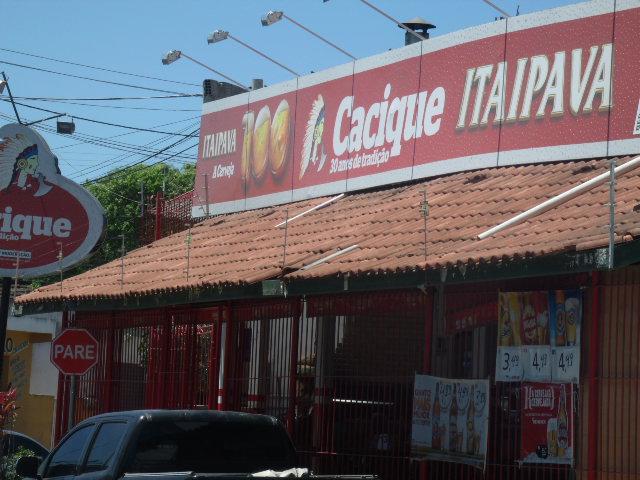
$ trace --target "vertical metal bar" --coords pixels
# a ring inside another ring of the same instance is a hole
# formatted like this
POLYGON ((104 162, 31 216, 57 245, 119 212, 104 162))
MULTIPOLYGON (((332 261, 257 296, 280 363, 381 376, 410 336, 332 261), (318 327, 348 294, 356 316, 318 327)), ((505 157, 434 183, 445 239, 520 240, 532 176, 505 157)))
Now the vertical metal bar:
POLYGON ((105 388, 105 395, 106 399, 105 406, 107 412, 112 411, 112 406, 113 384, 114 380, 113 375, 113 363, 115 362, 114 349, 115 327, 115 311, 111 311, 108 321, 108 332, 106 346, 106 350, 104 358, 106 363, 105 368, 106 383, 105 388))
POLYGON ((222 352, 222 329, 224 314, 224 307, 218 305, 218 317, 216 325, 215 358, 216 356, 215 365, 215 375, 214 390, 215 409, 219 411, 221 406, 220 397, 220 376, 221 366, 223 365, 222 352))
POLYGON ((623 350, 627 364, 624 370, 625 395, 627 400, 627 407, 622 410, 627 413, 627 418, 624 422, 627 438, 626 454, 627 464, 626 473, 631 472, 631 461, 636 456, 632 453, 631 416, 632 409, 631 386, 632 381, 631 376, 631 357, 633 354, 632 343, 631 339, 634 325, 632 320, 634 301, 632 284, 629 277, 630 269, 625 269, 625 305, 628 307, 625 315, 625 325, 622 331, 627 333, 624 338, 625 340, 623 350), (627 346, 627 339, 629 342, 627 346))
POLYGON ((305 301, 303 298, 294 304, 294 311, 291 328, 291 347, 289 381, 289 402, 287 416, 287 427, 290 434, 294 435, 294 419, 295 411, 296 387, 297 363, 299 354, 298 350, 300 330, 301 312, 301 304, 305 301))
POLYGON ((232 355, 234 355, 236 349, 232 347, 233 339, 233 330, 236 330, 231 326, 235 320, 235 310, 228 303, 225 309, 227 310, 226 327, 225 352, 224 365, 223 390, 222 395, 222 410, 226 410, 231 408, 229 401, 230 399, 231 377, 231 372, 230 370, 232 355))
MULTIPOLYGON (((427 299, 424 311, 425 311, 424 322, 424 352, 422 360, 422 372, 427 375, 432 375, 431 368, 431 357, 433 350, 433 319, 436 315, 437 303, 433 301, 433 296, 430 296, 426 291, 427 299)), ((427 462, 420 462, 420 480, 426 480, 429 469, 427 469, 427 462)))
POLYGON ((220 321, 220 309, 219 305, 216 309, 216 313, 211 325, 211 338, 209 354, 209 383, 207 403, 207 407, 209 410, 213 410, 217 409, 217 403, 218 405, 217 397, 218 387, 217 382, 219 373, 218 369, 217 346, 219 341, 218 328, 220 321))
POLYGON ((154 239, 157 240, 161 239, 163 235, 163 227, 162 223, 163 213, 163 207, 164 203, 163 192, 159 191, 156 197, 155 220, 155 230, 154 239))
POLYGON ((77 389, 77 375, 71 375, 71 388, 69 405, 68 426, 69 431, 75 424, 75 408, 77 389))
POLYGON ((207 174, 203 174, 204 179, 205 195, 205 214, 207 218, 208 218, 210 214, 209 205, 209 197, 208 180, 208 176, 207 174))
POLYGON ((610 159, 609 204, 609 244, 608 267, 611 271, 614 267, 615 224, 615 187, 616 183, 615 178, 615 171, 616 163, 615 159, 610 159))
POLYGON ((15 102, 13 97, 12 94, 8 80, 4 72, 2 72, 2 76, 10 98, 10 100, 12 104, 16 118, 19 124, 23 124, 19 116, 15 102))
MULTIPOLYGON (((638 376, 638 365, 635 363, 632 367, 632 380, 635 384, 634 400, 632 409, 634 421, 634 426, 631 432, 638 432, 639 426, 639 415, 638 406, 640 402, 640 382, 638 376)), ((633 276, 631 281, 633 289, 633 313, 638 312, 639 305, 638 290, 638 269, 633 269, 633 276)), ((640 355, 640 351, 637 339, 640 338, 639 332, 640 328, 637 321, 636 321, 634 326, 636 331, 629 336, 632 340, 634 358, 637 360, 640 355)), ((634 467, 632 471, 637 473, 638 469, 638 459, 637 455, 629 455, 634 457, 634 467)))
MULTIPOLYGON (((2 352, 4 352, 7 324, 8 320, 11 291, 11 277, 2 277, 2 290, 0 302, 0 346, 2 346, 2 352)), ((0 372, 2 372, 4 357, 4 353, 0 357, 0 372)))
POLYGON ((615 354, 614 359, 614 367, 613 371, 614 377, 614 395, 615 399, 614 404, 614 424, 613 434, 614 442, 613 447, 614 456, 613 460, 617 473, 621 470, 619 468, 617 454, 620 450, 621 434, 620 429, 622 422, 618 418, 622 419, 622 415, 619 398, 620 394, 621 380, 622 376, 619 365, 620 349, 619 341, 621 336, 624 332, 620 327, 624 317, 624 285, 620 285, 620 275, 618 275, 617 288, 617 296, 616 303, 617 305, 615 322, 610 322, 616 326, 614 333, 615 337, 615 344, 613 350, 615 354))
POLYGON ((172 315, 170 309, 163 309, 163 316, 162 335, 161 340, 163 347, 160 353, 160 369, 158 377, 158 386, 157 395, 155 399, 155 408, 166 408, 167 404, 167 398, 170 393, 168 390, 168 385, 169 367, 171 358, 172 338, 172 315))

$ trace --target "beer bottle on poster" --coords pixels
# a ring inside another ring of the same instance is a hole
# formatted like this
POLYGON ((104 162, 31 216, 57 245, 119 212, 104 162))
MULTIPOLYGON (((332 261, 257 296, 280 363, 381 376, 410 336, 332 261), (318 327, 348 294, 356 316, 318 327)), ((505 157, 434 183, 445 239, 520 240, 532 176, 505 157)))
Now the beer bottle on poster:
POLYGON ((512 327, 513 345, 518 346, 522 345, 522 337, 521 330, 522 326, 521 317, 522 312, 521 299, 521 294, 517 292, 510 292, 510 319, 512 327))
POLYGON ((565 302, 565 298, 564 291, 560 290, 556 291, 555 312, 555 336, 556 346, 566 346, 566 321, 565 302))
POLYGON ((536 312, 533 303, 531 293, 526 292, 522 294, 522 325, 524 334, 523 339, 525 345, 535 345, 539 344, 538 337, 536 316, 536 312))
POLYGON ((569 428, 566 404, 566 394, 565 385, 561 385, 561 392, 559 402, 557 422, 557 433, 558 453, 558 457, 563 458, 565 457, 569 444, 569 428))
POLYGON ((440 419, 441 421, 441 408, 439 396, 439 383, 436 383, 435 388, 435 394, 432 412, 432 448, 436 449, 440 449, 442 445, 441 432, 440 419))
POLYGON ((467 434, 466 449, 466 453, 470 454, 474 454, 474 444, 475 416, 474 385, 471 388, 471 393, 468 406, 466 422, 467 434))
POLYGON ((499 346, 509 346, 513 345, 513 333, 510 315, 510 311, 509 294, 501 292, 499 294, 499 346))
POLYGON ((453 393, 451 403, 449 410, 449 451, 457 451, 458 434, 457 430, 458 414, 458 407, 456 395, 456 386, 454 383, 453 389, 453 393))

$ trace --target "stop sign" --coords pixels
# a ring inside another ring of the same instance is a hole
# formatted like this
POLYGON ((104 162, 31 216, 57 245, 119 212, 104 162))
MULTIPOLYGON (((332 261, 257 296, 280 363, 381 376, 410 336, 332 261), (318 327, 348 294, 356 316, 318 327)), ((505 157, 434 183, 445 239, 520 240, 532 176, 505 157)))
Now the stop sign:
POLYGON ((51 358, 52 363, 64 374, 73 375, 82 375, 85 373, 97 363, 97 355, 98 343, 92 335, 85 329, 65 329, 52 341, 51 358))

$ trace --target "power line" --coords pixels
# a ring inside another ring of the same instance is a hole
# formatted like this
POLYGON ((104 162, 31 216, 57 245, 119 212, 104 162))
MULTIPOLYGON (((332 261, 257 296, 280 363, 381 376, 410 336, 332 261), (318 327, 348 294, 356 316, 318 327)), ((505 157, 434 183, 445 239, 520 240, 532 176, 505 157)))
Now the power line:
POLYGON ((182 92, 178 92, 133 85, 93 78, 76 75, 49 70, 36 67, 32 67, 3 60, 0 59, 0 63, 17 67, 29 69, 63 76, 85 80, 114 85, 122 86, 126 87, 159 92, 173 94, 183 94, 182 92))
MULTIPOLYGON (((92 140, 93 137, 87 136, 87 139, 83 139, 84 143, 95 145, 100 147, 109 148, 125 152, 131 155, 147 155, 155 152, 149 149, 144 149, 140 147, 132 145, 127 147, 128 144, 121 144, 126 146, 122 147, 115 143, 111 143, 103 141, 95 136, 96 140, 92 140)), ((194 160, 192 156, 185 156, 180 152, 174 154, 162 152, 160 161, 167 160, 173 158, 175 163, 192 164, 194 160), (177 160, 177 158, 183 158, 187 160, 177 160)), ((76 171, 76 175, 88 175, 93 172, 101 169, 113 167, 113 162, 102 162, 100 166, 94 168, 88 167, 77 171, 63 156, 62 160, 76 171)), ((41 125, 36 125, 37 129, 50 133, 56 133, 55 129, 41 125)), ((10 118, 10 117, 0 114, 0 118, 10 118)), ((76 133, 75 137, 80 137, 76 133)), ((198 146, 196 144, 192 146, 198 146)))
MULTIPOLYGON (((69 116, 75 119, 78 119, 94 123, 116 127, 129 129, 134 130, 167 135, 182 135, 169 132, 164 132, 150 129, 146 129, 138 127, 134 127, 118 124, 96 120, 69 114, 67 113, 63 113, 46 109, 18 102, 15 102, 15 104, 29 108, 53 114, 57 114, 69 116)), ((2 101, 8 102, 8 100, 3 98, 2 101)))
MULTIPOLYGON (((195 126, 200 120, 200 115, 195 117, 191 117, 183 120, 178 120, 173 122, 169 122, 157 125, 152 128, 156 128, 163 127, 192 120, 198 120, 198 122, 189 125, 184 128, 184 130, 188 129, 191 125, 195 126)), ((106 138, 115 138, 135 134, 135 132, 125 132, 108 137, 106 138)), ((57 147, 59 149, 68 148, 73 146, 80 145, 80 143, 71 144, 57 147)))
MULTIPOLYGON (((130 165, 126 168, 130 168, 138 165, 156 156, 160 153, 187 140, 187 138, 183 138, 165 148, 153 155, 151 155, 144 159, 140 161, 130 165)), ((82 185, 89 185, 98 182, 111 176, 111 178, 117 178, 128 173, 124 169, 116 174, 108 174, 98 178, 87 181, 82 185)), ((142 166, 142 168, 148 168, 164 161, 168 159, 161 159, 154 163, 142 166)), ((173 156, 178 155, 198 145, 197 143, 186 148, 179 152, 178 152, 173 156)))
POLYGON ((186 98, 191 97, 202 97, 202 94, 177 94, 175 95, 154 96, 138 97, 107 97, 85 98, 52 98, 30 97, 19 97, 14 95, 14 99, 46 101, 104 101, 127 100, 137 100, 160 99, 186 98))
MULTIPOLYGON (((118 157, 113 158, 109 165, 102 164, 98 166, 90 167, 84 169, 79 173, 83 173, 86 175, 102 170, 105 168, 113 167, 114 163, 117 163, 118 161, 122 161, 136 153, 131 152, 127 155, 123 154, 118 157)), ((155 140, 146 144, 145 147, 154 146, 163 141, 169 140, 170 136, 167 136, 160 139, 155 140)), ((184 127, 183 131, 189 128, 195 126, 193 125, 184 127)), ((193 163, 193 158, 188 157, 189 163, 193 163)), ((162 158, 164 161, 166 155, 169 155, 164 153, 162 158)), ((150 151, 148 148, 147 150, 149 153, 150 151)))
POLYGON ((148 76, 118 71, 101 67, 91 66, 74 62, 47 57, 18 51, 4 48, 0 48, 1 51, 4 51, 18 54, 52 61, 87 68, 130 76, 161 81, 192 86, 198 86, 200 85, 173 80, 169 80, 148 76))
POLYGON ((107 108, 116 109, 135 110, 152 111, 175 112, 200 112, 200 109, 163 109, 159 108, 139 107, 126 107, 122 106, 110 105, 89 104, 70 101, 56 100, 50 100, 33 98, 17 97, 13 97, 22 99, 49 102, 60 104, 64 104, 80 106, 86 106, 94 108, 107 108))

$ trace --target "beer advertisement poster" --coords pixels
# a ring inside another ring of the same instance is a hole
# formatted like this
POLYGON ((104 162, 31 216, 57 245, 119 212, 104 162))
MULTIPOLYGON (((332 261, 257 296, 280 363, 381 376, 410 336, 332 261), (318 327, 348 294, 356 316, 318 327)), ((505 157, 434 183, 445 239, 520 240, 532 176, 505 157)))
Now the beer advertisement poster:
POLYGON ((526 382, 522 384, 521 451, 521 458, 524 463, 572 464, 574 445, 573 434, 574 429, 573 418, 573 392, 571 383, 532 383, 526 382))
POLYGON ((489 380, 455 380, 424 375, 416 375, 414 386, 411 449, 411 457, 416 460, 438 460, 462 463, 484 469, 486 459, 489 406, 489 380))
POLYGON ((580 290, 552 290, 548 291, 514 292, 500 292, 498 304, 498 330, 496 364, 496 381, 510 382, 519 381, 544 382, 575 382, 579 380, 580 348, 580 334, 582 319, 582 298, 580 290))

